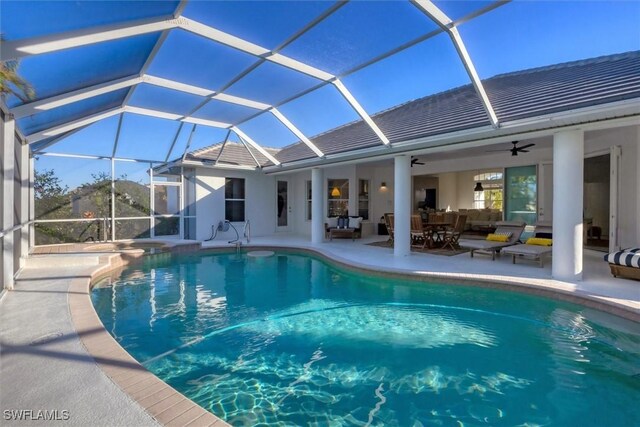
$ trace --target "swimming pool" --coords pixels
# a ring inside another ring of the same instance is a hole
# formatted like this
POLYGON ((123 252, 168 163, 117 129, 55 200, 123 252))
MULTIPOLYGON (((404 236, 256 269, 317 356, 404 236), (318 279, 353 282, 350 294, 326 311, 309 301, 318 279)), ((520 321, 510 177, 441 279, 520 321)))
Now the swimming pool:
POLYGON ((278 251, 273 257, 254 258, 241 254, 199 254, 147 257, 143 263, 126 269, 115 282, 98 282, 92 293, 93 303, 105 327, 131 355, 180 392, 233 425, 367 425, 414 426, 429 425, 458 426, 481 425, 640 425, 640 333, 638 324, 588 308, 525 294, 478 287, 438 284, 376 277, 347 271, 312 256, 278 251))

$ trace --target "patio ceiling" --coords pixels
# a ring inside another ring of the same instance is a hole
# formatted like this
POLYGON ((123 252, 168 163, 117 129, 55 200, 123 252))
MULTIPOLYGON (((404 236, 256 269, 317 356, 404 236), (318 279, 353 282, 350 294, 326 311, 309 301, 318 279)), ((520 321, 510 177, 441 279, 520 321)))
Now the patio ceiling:
MULTIPOLYGON (((68 138, 107 120, 115 126, 111 150, 103 150, 103 156, 164 162, 185 157, 187 152, 232 139, 246 148, 259 167, 287 162, 290 157, 279 157, 273 146, 304 144, 305 157, 323 158, 327 153, 311 135, 357 120, 368 143, 386 147, 397 139, 395 130, 390 131, 382 116, 376 116, 352 87, 358 83, 350 78, 429 42, 458 64, 448 65, 471 84, 466 96, 475 112, 473 126, 499 128, 501 105, 494 106, 458 28, 510 2, 506 1, 461 2, 415 0, 387 2, 190 2, 184 1, 8 2, 3 5, 1 60, 20 59, 20 73, 34 86, 36 98, 26 103, 14 96, 7 97, 6 106, 17 120, 18 128, 35 153, 58 147, 68 138), (313 122, 322 110, 334 110, 343 114, 328 125, 313 122), (151 138, 152 128, 162 128, 165 132, 162 143, 139 141, 151 138), (298 111, 299 101, 313 99, 316 107, 305 114, 298 111), (131 147, 136 144, 145 146, 144 156, 131 147)), ((225 148, 221 143, 218 158, 225 148)))

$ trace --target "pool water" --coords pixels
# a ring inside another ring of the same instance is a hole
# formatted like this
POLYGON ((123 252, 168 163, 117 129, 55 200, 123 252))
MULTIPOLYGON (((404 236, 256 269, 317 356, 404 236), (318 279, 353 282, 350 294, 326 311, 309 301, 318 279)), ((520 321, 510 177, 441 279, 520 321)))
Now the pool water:
POLYGON ((105 327, 131 355, 166 382, 208 410, 234 425, 474 426, 481 425, 640 426, 640 329, 638 324, 584 307, 519 293, 482 288, 388 279, 349 272, 307 255, 281 252, 263 259, 234 254, 201 254, 152 257, 124 271, 117 280, 100 282, 92 292, 93 303, 105 327))

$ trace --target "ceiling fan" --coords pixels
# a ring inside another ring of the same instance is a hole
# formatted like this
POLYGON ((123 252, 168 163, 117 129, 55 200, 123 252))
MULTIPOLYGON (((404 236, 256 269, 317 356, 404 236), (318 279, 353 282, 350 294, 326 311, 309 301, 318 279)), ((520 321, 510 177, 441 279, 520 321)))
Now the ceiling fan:
POLYGON ((415 165, 425 165, 425 163, 424 162, 420 162, 418 158, 412 156, 411 161, 411 167, 413 167, 415 165))
POLYGON ((520 142, 518 141, 512 141, 513 146, 512 148, 495 150, 487 150, 487 152, 509 151, 510 151, 512 156, 517 156, 519 152, 526 153, 530 151, 526 149, 535 145, 534 143, 526 144, 528 145, 520 146, 518 148, 517 144, 520 142))

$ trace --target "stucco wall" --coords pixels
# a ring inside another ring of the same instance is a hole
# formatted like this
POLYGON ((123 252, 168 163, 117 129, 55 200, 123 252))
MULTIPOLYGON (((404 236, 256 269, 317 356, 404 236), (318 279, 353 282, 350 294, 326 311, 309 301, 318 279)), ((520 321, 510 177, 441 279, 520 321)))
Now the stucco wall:
MULTIPOLYGON (((276 232, 276 206, 275 185, 276 179, 289 179, 291 191, 291 211, 289 232, 306 235, 310 235, 310 223, 306 218, 306 181, 311 179, 311 171, 306 171, 284 175, 265 175, 259 172, 230 171, 226 172, 199 168, 197 176, 197 235, 199 240, 209 237, 212 225, 224 218, 224 177, 244 177, 246 181, 246 217, 251 220, 253 235, 264 235, 276 232)), ((546 213, 544 220, 551 220, 553 189, 551 136, 539 140, 548 143, 546 148, 538 149, 524 155, 513 157, 507 154, 494 154, 429 162, 424 166, 418 165, 412 169, 412 175, 429 175, 438 177, 438 207, 444 209, 449 208, 453 210, 472 207, 473 197, 473 176, 480 171, 513 166, 538 165, 541 174, 539 182, 539 206, 546 213)), ((608 153, 611 146, 620 145, 622 153, 620 168, 619 228, 620 244, 624 246, 640 245, 640 197, 638 189, 640 185, 640 126, 629 126, 618 128, 585 132, 585 156, 608 153)), ((370 220, 364 226, 365 234, 375 233, 378 220, 384 213, 393 211, 393 162, 389 161, 370 164, 344 165, 324 169, 323 198, 327 193, 327 179, 350 179, 350 212, 356 213, 358 180, 367 178, 370 182, 370 220), (386 183, 386 189, 381 188, 381 182, 386 183)), ((322 212, 326 212, 326 201, 322 212)))
MULTIPOLYGON (((260 172, 228 170, 230 171, 198 168, 196 172, 196 236, 198 240, 205 240, 211 236, 211 227, 225 218, 225 192, 224 186, 226 177, 245 178, 245 219, 249 219, 251 223, 251 232, 253 236, 268 235, 274 233, 276 221, 276 206, 275 177, 265 175, 260 172)), ((236 236, 231 229, 228 233, 218 233, 218 239, 229 239, 236 236)), ((242 223, 234 223, 235 227, 242 233, 242 223)))

